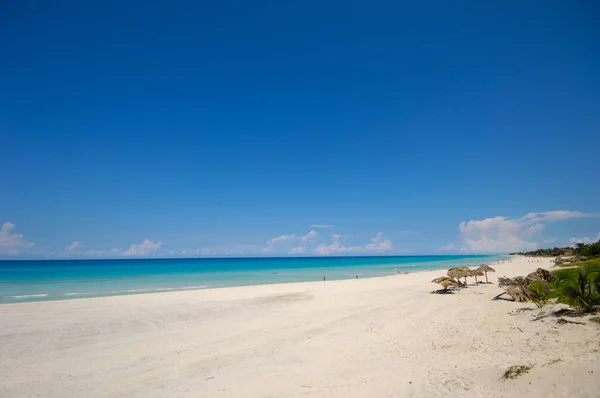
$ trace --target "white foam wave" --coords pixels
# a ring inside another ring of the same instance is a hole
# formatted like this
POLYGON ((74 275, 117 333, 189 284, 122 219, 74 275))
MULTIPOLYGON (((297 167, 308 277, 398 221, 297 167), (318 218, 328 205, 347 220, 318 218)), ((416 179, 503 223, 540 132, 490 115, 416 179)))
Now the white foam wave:
POLYGON ((176 287, 156 288, 152 289, 146 288, 148 289, 135 289, 115 291, 110 291, 109 294, 122 294, 133 293, 154 292, 169 291, 186 290, 201 289, 206 288, 210 288, 211 286, 202 285, 198 286, 194 286, 176 287))
POLYGON ((46 297, 49 295, 47 294, 34 294, 30 295, 21 295, 11 296, 12 298, 17 299, 23 299, 41 297, 46 297))
POLYGON ((146 292, 151 291, 151 289, 150 289, 132 289, 128 290, 112 291, 108 292, 111 294, 129 293, 146 292))
POLYGON ((208 286, 203 285, 199 286, 189 286, 183 287, 163 288, 159 288, 153 290, 155 291, 168 291, 183 290, 187 290, 200 289, 209 288, 212 286, 208 286))
MULTIPOLYGON (((165 292, 170 291, 189 290, 210 288, 212 286, 204 285, 200 285, 196 286, 172 287, 148 289, 140 289, 118 290, 106 292, 68 292, 63 295, 67 297, 82 296, 86 296, 108 294, 125 294, 132 293, 155 292, 165 292)), ((31 296, 13 296, 18 298, 37 297, 42 297, 42 295, 35 295, 31 296)))
POLYGON ((102 294, 98 292, 67 292, 69 293, 65 293, 64 296, 71 296, 88 295, 93 295, 102 294))

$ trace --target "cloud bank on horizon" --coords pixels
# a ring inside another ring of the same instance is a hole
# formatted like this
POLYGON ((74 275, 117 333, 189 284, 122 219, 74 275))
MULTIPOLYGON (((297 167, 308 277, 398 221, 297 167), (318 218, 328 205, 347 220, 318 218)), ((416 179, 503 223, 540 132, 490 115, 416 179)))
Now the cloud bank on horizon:
MULTIPOLYGON (((555 243, 556 239, 540 239, 540 235, 549 224, 570 219, 600 217, 598 214, 561 210, 559 211, 537 212, 529 213, 519 218, 512 218, 500 216, 478 220, 464 221, 459 224, 458 240, 441 247, 438 251, 445 252, 478 253, 504 253, 524 250, 528 251, 537 249, 544 245, 555 243)), ((572 245, 574 240, 579 238, 572 238, 567 242, 572 245)), ((589 242, 591 238, 583 238, 589 242)))
MULTIPOLYGON (((15 232, 16 225, 11 222, 5 222, 0 230, 0 257, 5 259, 18 258, 108 258, 222 256, 293 256, 308 255, 317 256, 340 255, 385 255, 411 253, 411 248, 394 246, 392 240, 386 237, 385 233, 380 231, 363 244, 351 244, 343 243, 353 236, 335 233, 325 234, 316 230, 334 229, 334 225, 324 224, 312 224, 309 231, 303 234, 294 233, 281 235, 266 240, 265 245, 228 245, 210 248, 205 247, 179 250, 170 249, 160 240, 144 239, 140 244, 132 244, 126 249, 115 248, 104 250, 91 248, 76 240, 63 249, 37 250, 35 243, 27 240, 23 234, 15 232)), ((591 243, 600 239, 600 231, 596 236, 586 237, 572 237, 562 241, 556 238, 543 238, 547 225, 571 219, 598 218, 600 214, 575 211, 559 210, 560 211, 532 212, 517 218, 498 216, 477 220, 463 221, 458 226, 458 234, 455 240, 440 247, 437 252, 470 254, 503 253, 559 245, 574 245, 578 243, 591 243)), ((427 240, 426 233, 422 239, 427 240)))

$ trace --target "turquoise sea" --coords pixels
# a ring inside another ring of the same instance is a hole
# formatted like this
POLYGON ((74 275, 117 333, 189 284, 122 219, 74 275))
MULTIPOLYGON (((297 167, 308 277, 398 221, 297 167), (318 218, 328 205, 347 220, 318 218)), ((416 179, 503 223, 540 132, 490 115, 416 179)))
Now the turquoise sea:
POLYGON ((25 261, 0 261, 0 303, 10 303, 147 293, 152 292, 201 289, 236 286, 311 281, 334 280, 383 276, 399 273, 424 271, 431 269, 444 269, 456 266, 474 266, 499 260, 504 256, 405 256, 379 257, 313 257, 291 258, 223 258, 181 259, 69 260, 25 261))

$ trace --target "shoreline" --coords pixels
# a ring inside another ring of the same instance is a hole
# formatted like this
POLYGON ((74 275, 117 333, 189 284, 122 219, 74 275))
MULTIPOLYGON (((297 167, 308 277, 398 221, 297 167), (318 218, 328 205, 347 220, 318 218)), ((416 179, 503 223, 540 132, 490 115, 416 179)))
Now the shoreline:
POLYGON ((256 397, 271 396, 348 397, 382 396, 481 397, 515 396, 546 397, 594 397, 600 387, 600 379, 592 371, 600 369, 600 345, 597 325, 557 324, 554 316, 532 321, 538 312, 533 304, 490 299, 503 290, 497 287, 497 277, 525 275, 539 268, 551 268, 549 258, 533 264, 525 257, 492 266, 498 271, 487 276, 493 284, 472 285, 454 294, 429 294, 439 287, 430 280, 445 273, 439 270, 361 279, 248 286, 93 298, 95 300, 68 300, 22 303, 0 307, 0 396, 18 396, 157 397, 167 396, 256 397), (504 371, 512 365, 534 365, 530 372, 514 380, 500 380, 504 371))
MULTIPOLYGON (((9 305, 19 305, 31 303, 58 302, 88 299, 101 299, 126 296, 143 296, 167 293, 175 293, 192 292, 219 289, 233 289, 263 286, 284 285, 295 284, 330 283, 348 281, 396 277, 401 275, 404 276, 417 273, 446 271, 449 267, 442 267, 432 269, 417 269, 413 271, 400 272, 400 271, 386 275, 368 276, 357 278, 350 277, 342 279, 337 279, 306 281, 285 281, 269 283, 250 284, 229 286, 206 286, 195 288, 178 287, 168 288, 144 289, 145 291, 139 293, 132 291, 124 291, 113 294, 100 292, 96 294, 88 293, 64 293, 62 297, 58 298, 54 297, 46 299, 34 300, 21 300, 15 297, 13 302, 6 301, 0 302, 0 306, 9 305), (84 297, 76 297, 80 295, 84 297)), ((28 297, 46 297, 50 294, 44 293, 34 293, 27 295, 22 295, 28 297)), ((516 256, 502 255, 494 255, 488 257, 496 257, 503 256, 509 259, 516 256)), ((487 264, 492 266, 506 260, 498 260, 487 264)), ((406 264, 392 264, 395 266, 406 267, 406 264)), ((423 256, 427 258, 432 256, 423 256)), ((472 268, 477 266, 471 265, 472 268)))

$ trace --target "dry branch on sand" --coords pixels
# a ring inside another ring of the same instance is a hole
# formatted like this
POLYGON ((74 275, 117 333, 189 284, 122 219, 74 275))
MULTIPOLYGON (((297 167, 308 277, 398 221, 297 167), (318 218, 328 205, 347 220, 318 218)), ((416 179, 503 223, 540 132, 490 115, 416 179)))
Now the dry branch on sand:
MULTIPOLYGON (((536 281, 545 282, 552 282, 556 277, 548 271, 541 268, 539 268, 525 277, 520 276, 513 278, 500 277, 499 280, 498 286, 505 289, 506 293, 512 297, 515 301, 520 302, 532 301, 535 297, 535 293, 529 288, 529 285, 536 281)), ((495 297, 496 298, 500 297, 502 294, 495 297)))
POLYGON ((523 374, 528 372, 533 366, 525 365, 513 365, 506 370, 502 377, 502 378, 506 380, 509 379, 514 379, 523 374))

